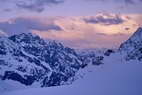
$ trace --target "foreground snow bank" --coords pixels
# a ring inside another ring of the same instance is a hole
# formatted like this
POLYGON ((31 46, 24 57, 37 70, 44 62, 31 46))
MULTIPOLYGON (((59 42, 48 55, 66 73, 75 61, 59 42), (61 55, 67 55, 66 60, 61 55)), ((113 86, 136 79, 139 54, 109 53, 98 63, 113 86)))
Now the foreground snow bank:
MULTIPOLYGON (((7 93, 3 93, 2 95, 142 95, 142 64, 138 62, 134 61, 127 63, 126 63, 121 60, 115 58, 119 58, 116 56, 112 56, 114 57, 110 57, 110 59, 106 58, 105 63, 105 64, 98 67, 93 67, 91 66, 85 69, 84 72, 89 72, 81 79, 79 79, 69 86, 54 87, 48 88, 39 88, 23 90, 15 91, 7 93)), ((82 70, 81 72, 83 72, 82 70)))

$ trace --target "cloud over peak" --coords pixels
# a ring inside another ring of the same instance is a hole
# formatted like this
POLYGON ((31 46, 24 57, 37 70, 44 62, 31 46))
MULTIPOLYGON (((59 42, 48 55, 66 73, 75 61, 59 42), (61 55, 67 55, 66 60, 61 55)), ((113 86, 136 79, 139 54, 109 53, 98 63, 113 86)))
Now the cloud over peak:
POLYGON ((121 24, 126 21, 125 20, 125 19, 121 17, 121 15, 114 14, 102 13, 103 14, 99 14, 96 16, 91 17, 87 18, 84 19, 85 22, 95 24, 109 25, 114 25, 121 24))
POLYGON ((83 16, 75 17, 77 16, 71 17, 26 17, 28 18, 21 17, 6 21, 1 21, 0 24, 0 30, 1 30, 0 34, 6 33, 9 34, 22 33, 31 32, 40 36, 43 38, 48 39, 57 40, 63 42, 65 45, 70 46, 74 48, 92 48, 109 47, 109 48, 113 47, 117 47, 118 45, 129 37, 129 35, 135 31, 139 24, 142 25, 141 22, 142 15, 130 14, 122 14, 104 13, 100 13, 102 14, 98 14, 95 16, 83 16), (83 20, 87 20, 86 19, 90 21, 92 22, 87 22, 83 20))
MULTIPOLYGON (((9 35, 20 33, 31 32, 33 30, 42 31, 57 30, 59 31, 62 30, 59 26, 55 25, 52 21, 52 23, 45 23, 39 20, 41 19, 38 19, 38 20, 34 18, 28 18, 20 17, 22 18, 18 17, 20 18, 11 19, 8 21, 4 22, 0 22, 0 29, 9 35)), ((44 21, 46 21, 45 19, 44 21)))

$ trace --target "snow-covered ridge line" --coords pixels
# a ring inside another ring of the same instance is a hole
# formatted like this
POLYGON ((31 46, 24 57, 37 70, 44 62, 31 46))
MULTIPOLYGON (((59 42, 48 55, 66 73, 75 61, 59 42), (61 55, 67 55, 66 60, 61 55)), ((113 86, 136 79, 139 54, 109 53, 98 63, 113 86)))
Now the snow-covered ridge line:
POLYGON ((63 85, 70 84, 76 79, 77 75, 79 75, 83 74, 83 68, 94 65, 98 65, 103 64, 103 66, 108 66, 105 64, 112 63, 117 63, 121 64, 128 63, 141 63, 142 55, 142 28, 139 28, 127 41, 122 44, 118 50, 107 49, 99 50, 77 50, 67 47, 62 44, 55 41, 46 41, 38 36, 30 33, 26 34, 25 33, 8 37, 0 37, 0 83, 6 86, 0 88, 0 90, 11 90, 11 88, 15 88, 13 84, 17 84, 20 86, 19 87, 15 89, 21 88, 34 87, 44 87, 59 86, 63 85))
POLYGON ((140 28, 142 27, 138 28, 134 34, 126 41, 120 45, 119 51, 123 53, 125 55, 125 59, 128 60, 133 60, 134 59, 135 60, 136 59, 141 61, 142 59, 142 28, 140 28))
MULTIPOLYGON (((0 81, 12 81, 20 83, 25 86, 31 86, 31 88, 34 84, 38 84, 37 87, 43 87, 58 86, 66 84, 70 84, 74 80, 74 76, 75 76, 79 69, 83 68, 87 65, 84 61, 83 57, 77 53, 74 49, 67 47, 62 44, 55 41, 46 41, 38 36, 30 33, 23 33, 21 34, 15 35, 8 37, 0 37, 0 74, 1 78, 0 81)), ((96 64, 97 65, 101 64, 99 59, 95 60, 96 64)), ((94 59, 97 56, 93 56, 94 59)))

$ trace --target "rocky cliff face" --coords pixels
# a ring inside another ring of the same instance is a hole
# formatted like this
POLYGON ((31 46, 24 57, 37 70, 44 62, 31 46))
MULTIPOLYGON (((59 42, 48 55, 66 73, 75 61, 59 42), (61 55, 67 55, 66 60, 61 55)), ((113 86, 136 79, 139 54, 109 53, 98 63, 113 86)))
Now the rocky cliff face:
POLYGON ((126 53, 126 57, 125 55, 127 61, 128 60, 135 59, 142 60, 142 28, 138 28, 137 30, 126 42, 122 43, 119 49, 120 51, 126 53))
POLYGON ((37 36, 30 33, 26 34, 22 33, 24 34, 15 35, 10 37, 0 37, 0 76, 1 80, 11 80, 19 82, 24 85, 30 86, 34 83, 39 83, 41 87, 58 86, 64 84, 70 80, 74 77, 76 72, 81 68, 82 64, 82 63, 79 58, 74 49, 69 48, 64 46, 60 43, 58 43, 54 41, 46 41, 37 36))
MULTIPOLYGON (((36 83, 37 83, 42 87, 58 86, 70 83, 74 80, 74 76, 75 76, 79 69, 83 68, 89 64, 97 65, 104 64, 105 64, 103 60, 104 58, 108 58, 109 57, 111 53, 115 53, 115 51, 114 50, 110 50, 98 51, 94 50, 88 51, 89 50, 78 51, 68 47, 66 47, 62 44, 55 41, 46 41, 37 36, 30 33, 27 34, 23 33, 24 34, 15 35, 8 37, 0 37, 0 80, 5 81, 9 80, 18 82, 19 83, 26 86, 30 86, 36 83)), ((119 49, 119 52, 121 52, 125 54, 125 59, 128 60, 137 59, 141 61, 142 59, 142 28, 139 28, 126 42, 122 43, 119 49)))

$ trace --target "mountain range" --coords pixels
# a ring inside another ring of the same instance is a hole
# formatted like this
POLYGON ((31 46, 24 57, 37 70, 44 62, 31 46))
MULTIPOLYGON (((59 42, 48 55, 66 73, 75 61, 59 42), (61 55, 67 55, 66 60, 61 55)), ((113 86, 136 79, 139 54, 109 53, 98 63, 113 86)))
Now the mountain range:
POLYGON ((118 50, 107 49, 99 51, 97 50, 77 50, 64 46, 63 44, 56 41, 49 40, 45 40, 36 35, 35 35, 31 33, 25 33, 14 35, 7 37, 0 37, 0 82, 2 83, 11 84, 11 82, 15 82, 25 86, 32 87, 36 84, 37 87, 45 87, 58 86, 62 85, 71 84, 75 79, 76 81, 76 73, 80 70, 88 66, 89 64, 97 66, 105 64, 104 59, 109 58, 109 56, 113 53, 117 53, 121 54, 118 56, 123 56, 123 59, 127 61, 132 60, 137 60, 141 61, 142 57, 142 28, 138 28, 138 29, 128 40, 121 44, 118 50))

